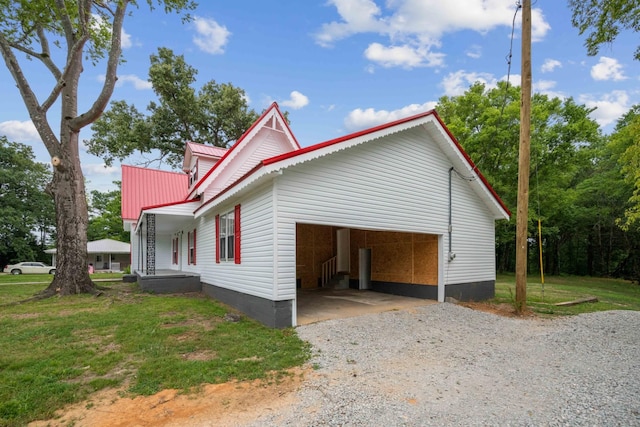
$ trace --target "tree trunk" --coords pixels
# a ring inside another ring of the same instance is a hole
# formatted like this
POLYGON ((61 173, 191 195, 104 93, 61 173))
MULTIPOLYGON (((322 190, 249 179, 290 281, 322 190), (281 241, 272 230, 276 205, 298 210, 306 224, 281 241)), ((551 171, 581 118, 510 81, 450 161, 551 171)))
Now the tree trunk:
POLYGON ((97 289, 88 273, 87 242, 88 210, 84 178, 81 168, 79 156, 77 152, 79 136, 78 132, 69 131, 66 135, 69 141, 62 141, 61 146, 65 152, 61 153, 59 165, 54 167, 53 179, 49 190, 53 196, 56 210, 57 240, 56 274, 52 283, 43 293, 47 295, 67 295, 83 293, 96 293, 97 289))

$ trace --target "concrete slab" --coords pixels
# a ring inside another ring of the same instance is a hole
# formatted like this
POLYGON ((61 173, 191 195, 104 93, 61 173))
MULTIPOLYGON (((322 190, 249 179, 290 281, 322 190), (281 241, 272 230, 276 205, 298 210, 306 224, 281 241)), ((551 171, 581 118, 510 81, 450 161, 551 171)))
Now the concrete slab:
POLYGON ((348 289, 344 290, 320 288, 298 290, 297 297, 297 325, 304 325, 332 319, 353 317, 365 314, 404 309, 412 307, 423 306, 438 303, 434 300, 406 297, 365 290, 348 289))

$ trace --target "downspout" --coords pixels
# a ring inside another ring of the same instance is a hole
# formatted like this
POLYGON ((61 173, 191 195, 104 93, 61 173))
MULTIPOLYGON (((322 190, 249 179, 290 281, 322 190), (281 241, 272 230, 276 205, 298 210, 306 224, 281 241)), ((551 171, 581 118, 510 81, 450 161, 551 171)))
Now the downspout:
POLYGON ((454 171, 454 167, 449 168, 449 205, 448 228, 448 244, 449 248, 448 253, 448 262, 452 262, 455 258, 455 254, 452 251, 452 172, 454 171))

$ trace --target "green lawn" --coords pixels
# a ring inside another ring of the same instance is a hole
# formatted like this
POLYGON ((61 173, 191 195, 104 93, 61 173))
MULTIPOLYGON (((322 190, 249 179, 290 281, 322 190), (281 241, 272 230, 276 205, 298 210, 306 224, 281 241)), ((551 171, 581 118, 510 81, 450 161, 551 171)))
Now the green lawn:
MULTIPOLYGON (((537 313, 545 315, 569 315, 595 311, 618 310, 640 310, 640 286, 624 280, 589 277, 571 276, 557 276, 545 277, 545 284, 541 285, 539 276, 529 276, 527 287, 527 304, 530 309, 537 313), (598 303, 587 303, 566 307, 554 306, 555 303, 575 300, 588 297, 598 297, 598 303)), ((503 274, 497 277, 495 302, 513 304, 515 296, 515 276, 503 274)))
MULTIPOLYGON (((0 273, 0 285, 6 284, 32 282, 38 282, 50 284, 54 276, 47 274, 31 274, 13 275, 5 273, 0 273)), ((92 279, 120 279, 123 277, 123 273, 97 273, 90 275, 92 279)))
POLYGON ((309 346, 300 340, 293 329, 278 330, 267 328, 243 316, 239 322, 228 322, 223 318, 230 309, 214 300, 196 295, 151 295, 138 292, 135 284, 119 283, 100 284, 111 288, 99 297, 85 295, 50 299, 14 305, 5 305, 31 296, 46 287, 47 283, 35 285, 0 285, 0 387, 0 426, 20 426, 33 420, 51 418, 56 410, 67 404, 84 400, 90 393, 108 387, 118 387, 127 384, 127 392, 134 394, 151 394, 166 388, 189 390, 201 384, 279 376, 288 368, 304 363, 309 357, 309 346))

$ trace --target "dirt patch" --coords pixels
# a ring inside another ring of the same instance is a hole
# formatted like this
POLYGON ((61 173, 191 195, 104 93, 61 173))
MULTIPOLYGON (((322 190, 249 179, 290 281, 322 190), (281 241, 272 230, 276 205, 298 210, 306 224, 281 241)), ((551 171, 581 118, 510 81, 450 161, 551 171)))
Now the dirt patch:
POLYGON ((295 369, 276 381, 261 380, 204 385, 195 393, 183 394, 176 390, 164 390, 152 396, 123 397, 123 391, 111 389, 96 393, 87 401, 70 406, 58 412, 58 418, 30 423, 29 427, 65 427, 71 425, 78 427, 84 426, 99 427, 126 427, 130 426, 151 427, 183 427, 207 425, 214 426, 224 426, 241 424, 250 422, 262 415, 270 413, 292 403, 295 399, 294 391, 298 390, 309 370, 295 369))
POLYGON ((458 305, 459 305, 476 310, 494 314, 506 317, 533 318, 537 317, 535 313, 529 310, 525 310, 525 312, 521 314, 518 314, 512 304, 504 303, 499 304, 487 302, 459 302, 458 305))
POLYGON ((217 352, 210 350, 200 350, 195 352, 186 353, 181 355, 183 359, 187 360, 196 361, 205 361, 212 360, 217 358, 217 352))

